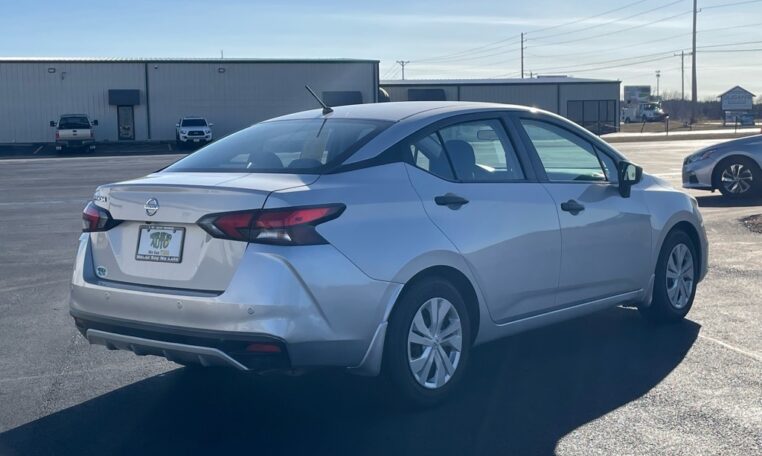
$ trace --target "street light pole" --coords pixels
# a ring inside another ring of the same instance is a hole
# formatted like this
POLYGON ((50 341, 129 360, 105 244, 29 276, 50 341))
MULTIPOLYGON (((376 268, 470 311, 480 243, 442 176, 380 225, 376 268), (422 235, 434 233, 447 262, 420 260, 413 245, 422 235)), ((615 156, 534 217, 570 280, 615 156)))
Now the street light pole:
POLYGON ((660 78, 661 74, 660 70, 656 70, 655 74, 656 76, 657 85, 656 92, 656 98, 659 99, 660 97, 660 78))

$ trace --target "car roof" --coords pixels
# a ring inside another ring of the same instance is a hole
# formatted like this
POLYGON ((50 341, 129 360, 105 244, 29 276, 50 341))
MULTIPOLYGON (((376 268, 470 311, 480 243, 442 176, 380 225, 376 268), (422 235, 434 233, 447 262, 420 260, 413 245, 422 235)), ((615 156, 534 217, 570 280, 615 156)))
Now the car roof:
POLYGON ((86 114, 61 114, 60 116, 61 118, 66 117, 88 117, 88 115, 86 114))
POLYGON ((199 116, 185 116, 180 118, 182 119, 180 120, 198 119, 205 120, 205 117, 199 116))
POLYGON ((473 111, 484 110, 530 110, 531 108, 523 106, 492 103, 453 101, 409 101, 407 102, 395 102, 373 103, 333 107, 333 112, 324 116, 321 109, 308 110, 275 118, 269 121, 320 118, 349 118, 390 121, 397 122, 412 116, 419 118, 425 117, 428 112, 433 116, 439 115, 443 112, 465 110, 473 111))

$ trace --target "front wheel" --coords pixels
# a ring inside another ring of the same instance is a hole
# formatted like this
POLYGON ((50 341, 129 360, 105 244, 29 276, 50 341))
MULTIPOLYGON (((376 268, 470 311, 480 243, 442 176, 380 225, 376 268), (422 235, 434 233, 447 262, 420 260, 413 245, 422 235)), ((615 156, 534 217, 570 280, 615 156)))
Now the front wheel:
POLYGON ((656 268, 652 302, 649 307, 641 307, 640 310, 644 317, 654 322, 663 323, 677 322, 685 317, 692 306, 695 296, 699 267, 699 258, 697 248, 690 237, 684 231, 674 231, 668 235, 661 250, 656 268))
POLYGON ((742 197, 749 196, 755 193, 759 193, 760 183, 762 179, 762 173, 754 161, 746 157, 729 157, 719 163, 715 171, 714 176, 715 185, 725 197, 742 197))
POLYGON ((391 316, 386 336, 383 366, 384 374, 408 404, 420 406, 433 406, 445 400, 460 385, 469 357, 471 341, 470 321, 463 297, 457 288, 442 278, 428 278, 414 284, 404 293, 391 316))

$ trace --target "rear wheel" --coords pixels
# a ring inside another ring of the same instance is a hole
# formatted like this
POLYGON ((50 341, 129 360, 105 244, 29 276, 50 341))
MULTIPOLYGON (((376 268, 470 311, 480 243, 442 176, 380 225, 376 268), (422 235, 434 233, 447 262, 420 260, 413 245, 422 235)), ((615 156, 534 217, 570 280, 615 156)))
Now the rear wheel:
POLYGON ((690 237, 684 231, 674 231, 668 235, 661 250, 656 268, 652 302, 650 306, 640 308, 641 313, 648 319, 655 322, 664 323, 675 322, 684 318, 692 306, 694 300, 699 268, 697 249, 690 237))
POLYGON ((471 342, 470 321, 462 295, 455 286, 442 278, 426 278, 412 285, 400 299, 389 322, 384 353, 384 374, 406 402, 419 406, 433 406, 445 400, 460 384, 468 361, 471 342))
POLYGON ((718 164, 714 172, 714 184, 721 192, 724 196, 731 197, 743 197, 760 193, 760 180, 762 180, 762 173, 756 163, 747 157, 739 156, 726 158, 718 164))

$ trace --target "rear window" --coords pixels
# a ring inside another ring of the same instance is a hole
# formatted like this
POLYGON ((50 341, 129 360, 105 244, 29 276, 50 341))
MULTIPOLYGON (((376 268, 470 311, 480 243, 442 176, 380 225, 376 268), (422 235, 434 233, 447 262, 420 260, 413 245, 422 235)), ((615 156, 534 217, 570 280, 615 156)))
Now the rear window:
POLYGON ((203 127, 207 125, 205 119, 183 119, 181 123, 181 126, 186 127, 203 127))
POLYGON ((59 129, 90 129, 90 123, 87 117, 81 116, 75 116, 73 117, 64 117, 60 118, 58 126, 59 129))
POLYGON ((175 172, 229 172, 320 173, 341 162, 368 141, 388 126, 390 122, 367 120, 339 119, 299 119, 293 120, 263 122, 236 133, 209 145, 168 167, 164 171, 175 172))

